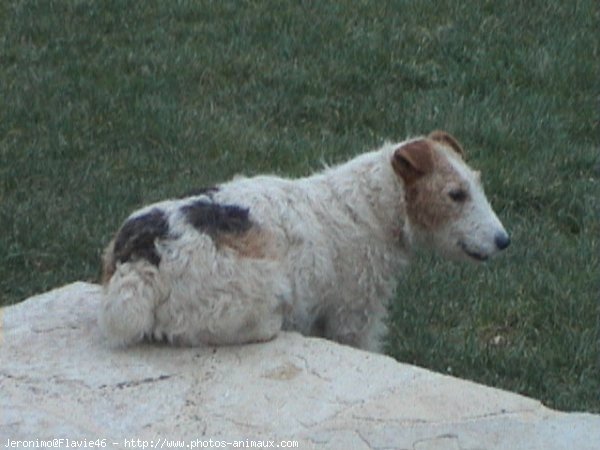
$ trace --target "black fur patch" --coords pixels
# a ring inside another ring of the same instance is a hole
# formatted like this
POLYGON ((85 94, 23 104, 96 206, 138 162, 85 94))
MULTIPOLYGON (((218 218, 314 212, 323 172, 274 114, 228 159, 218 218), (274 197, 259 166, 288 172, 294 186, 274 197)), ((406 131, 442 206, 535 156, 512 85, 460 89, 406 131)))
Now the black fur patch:
POLYGON ((115 240, 114 249, 114 260, 122 263, 134 259, 144 259, 157 266, 160 262, 160 256, 157 254, 154 243, 157 238, 163 238, 167 236, 169 229, 167 218, 162 210, 154 209, 145 214, 126 221, 120 230, 115 240))
POLYGON ((225 205, 203 200, 197 200, 182 207, 182 211, 186 216, 187 222, 197 229, 210 235, 214 236, 219 233, 242 233, 247 231, 252 227, 252 223, 249 218, 249 209, 234 205, 225 205))

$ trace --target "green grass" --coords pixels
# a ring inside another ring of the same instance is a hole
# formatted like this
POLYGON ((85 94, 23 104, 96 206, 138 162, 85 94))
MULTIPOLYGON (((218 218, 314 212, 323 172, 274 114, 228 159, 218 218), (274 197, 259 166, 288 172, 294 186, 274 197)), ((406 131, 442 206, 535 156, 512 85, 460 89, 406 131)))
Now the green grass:
POLYGON ((392 306, 388 352, 398 359, 532 396, 557 409, 600 412, 599 322, 600 312, 600 164, 598 136, 599 12, 596 1, 455 1, 411 0, 394 2, 156 1, 13 1, 0 4, 0 305, 8 305, 36 293, 76 280, 97 280, 100 250, 130 211, 144 204, 223 180, 237 173, 272 172, 294 176, 318 169, 323 161, 339 162, 384 141, 444 128, 461 139, 474 166, 483 170, 487 194, 513 238, 513 244, 501 259, 482 266, 452 264, 424 255, 403 276, 399 296, 392 306))

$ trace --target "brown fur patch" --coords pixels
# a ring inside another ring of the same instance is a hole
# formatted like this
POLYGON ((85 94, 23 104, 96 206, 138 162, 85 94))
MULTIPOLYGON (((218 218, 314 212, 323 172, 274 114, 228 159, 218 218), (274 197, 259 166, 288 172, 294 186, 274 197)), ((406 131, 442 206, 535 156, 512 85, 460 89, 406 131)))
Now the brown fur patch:
POLYGON ((455 138, 450 134, 444 131, 440 130, 435 130, 429 134, 428 138, 432 140, 443 144, 450 147, 464 159, 466 158, 466 154, 463 148, 456 138, 455 138))
POLYGON ((410 142, 398 148, 394 153, 392 164, 394 170, 404 181, 406 185, 412 184, 423 176, 431 172, 434 168, 433 153, 433 149, 430 143, 424 139, 410 142))
POLYGON ((452 220, 456 219, 461 215, 463 204, 452 200, 447 192, 448 188, 468 190, 466 184, 441 151, 432 151, 433 169, 429 174, 420 178, 413 183, 405 186, 405 192, 407 208, 407 215, 412 223, 425 230, 435 230, 452 220))
POLYGON ((228 247, 236 251, 242 257, 258 259, 270 258, 274 258, 274 251, 272 247, 272 240, 270 234, 255 226, 244 233, 224 233, 218 234, 215 238, 215 242, 218 248, 223 246, 228 247))

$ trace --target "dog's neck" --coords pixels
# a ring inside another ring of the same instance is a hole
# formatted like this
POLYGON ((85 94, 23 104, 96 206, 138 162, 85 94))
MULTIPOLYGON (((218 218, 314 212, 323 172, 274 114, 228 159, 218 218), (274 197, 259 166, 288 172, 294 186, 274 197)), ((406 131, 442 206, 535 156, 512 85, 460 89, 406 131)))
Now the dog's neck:
POLYGON ((391 144, 387 144, 378 150, 362 154, 353 159, 339 165, 328 168, 322 172, 311 177, 319 179, 331 192, 332 202, 336 203, 337 207, 343 209, 359 223, 363 226, 368 227, 370 232, 381 239, 398 243, 403 247, 408 248, 412 242, 412 234, 406 218, 404 191, 402 182, 392 169, 391 161, 394 150, 397 146, 391 144))

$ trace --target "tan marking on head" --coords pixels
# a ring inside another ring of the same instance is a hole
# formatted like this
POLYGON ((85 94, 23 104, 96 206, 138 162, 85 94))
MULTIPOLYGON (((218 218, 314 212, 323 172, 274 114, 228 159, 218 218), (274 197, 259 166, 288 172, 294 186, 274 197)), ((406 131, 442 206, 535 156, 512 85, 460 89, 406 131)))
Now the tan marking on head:
POLYGON ((429 134, 428 138, 432 140, 443 144, 453 149, 457 153, 464 159, 466 158, 466 154, 463 148, 456 138, 444 131, 440 130, 435 130, 429 134))
POLYGON ((255 226, 245 233, 221 233, 215 237, 215 242, 218 248, 224 246, 235 250, 241 257, 260 259, 271 259, 275 256, 272 244, 272 240, 270 234, 259 227, 255 226))
POLYGON ((392 166, 397 175, 401 177, 406 185, 411 185, 423 176, 431 172, 434 168, 433 157, 433 148, 430 142, 424 138, 419 140, 411 141, 395 150, 392 160, 392 166))
POLYGON ((451 190, 463 190, 468 193, 468 182, 464 180, 450 162, 449 157, 442 149, 438 149, 432 144, 431 156, 432 170, 412 183, 405 183, 405 192, 408 218, 411 222, 424 230, 434 230, 453 220, 458 219, 462 212, 462 203, 454 200, 448 195, 451 190))

